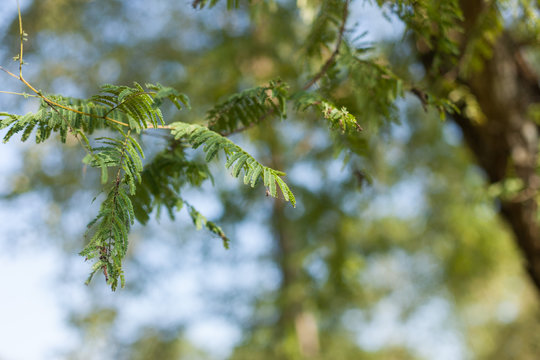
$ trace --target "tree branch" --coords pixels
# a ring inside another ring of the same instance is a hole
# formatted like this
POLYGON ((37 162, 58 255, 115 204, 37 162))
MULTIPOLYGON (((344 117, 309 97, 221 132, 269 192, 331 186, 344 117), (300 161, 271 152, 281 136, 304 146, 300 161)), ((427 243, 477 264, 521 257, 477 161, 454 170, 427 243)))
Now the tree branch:
POLYGON ((339 30, 338 37, 335 48, 331 55, 324 64, 321 68, 319 72, 308 82, 304 85, 303 90, 307 90, 323 77, 326 73, 330 67, 335 62, 336 58, 339 53, 341 45, 343 41, 346 23, 348 18, 348 8, 350 0, 346 0, 344 6, 342 16, 342 23, 339 30))

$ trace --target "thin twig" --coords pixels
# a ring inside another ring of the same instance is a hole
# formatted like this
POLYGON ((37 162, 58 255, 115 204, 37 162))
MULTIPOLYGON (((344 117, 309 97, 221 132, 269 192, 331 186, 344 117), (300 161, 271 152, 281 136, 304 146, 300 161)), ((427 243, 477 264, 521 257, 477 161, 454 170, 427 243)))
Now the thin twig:
POLYGON ((410 88, 410 92, 418 98, 421 104, 424 111, 425 112, 429 111, 428 110, 429 101, 428 96, 424 91, 414 86, 410 88))
POLYGON ((27 97, 39 97, 39 96, 26 93, 22 93, 7 91, 1 91, 0 89, 0 93, 15 95, 27 97))
POLYGON ((15 78, 16 79, 20 80, 19 76, 18 76, 1 66, 0 65, 0 70, 5 72, 9 75, 15 78))
POLYGON ((339 30, 338 37, 335 48, 331 55, 321 68, 319 72, 307 83, 304 85, 303 90, 307 90, 323 77, 329 69, 332 64, 334 63, 336 58, 339 53, 341 45, 343 41, 346 23, 348 18, 348 12, 349 0, 346 0, 344 5, 342 19, 342 23, 339 30))
POLYGON ((20 46, 19 61, 19 75, 22 80, 22 76, 23 56, 23 47, 24 35, 22 24, 22 18, 21 13, 19 0, 17 0, 18 17, 19 23, 20 46))
POLYGON ((34 88, 31 84, 27 82, 21 74, 19 79, 28 87, 46 102, 50 107, 54 106, 70 111, 83 115, 106 120, 124 126, 129 127, 129 125, 123 122, 104 116, 99 116, 92 114, 80 111, 63 105, 56 102, 43 95, 41 92, 34 88))
POLYGON ((119 121, 105 117, 101 117, 74 109, 60 104, 52 100, 45 96, 24 79, 22 71, 24 48, 23 41, 24 43, 24 33, 22 25, 22 18, 19 1, 17 0, 17 4, 19 24, 20 45, 19 58, 19 76, 18 76, 1 66, 0 69, 12 77, 21 81, 37 95, 35 95, 6 91, 0 91, 0 93, 10 94, 24 96, 38 97, 48 104, 50 108, 63 118, 72 133, 86 152, 90 154, 92 152, 91 148, 87 148, 77 134, 76 130, 72 127, 64 116, 59 112, 58 107, 66 110, 96 118, 101 118, 125 126, 129 126, 129 125, 119 121))
POLYGON ((29 83, 23 76, 22 71, 24 48, 23 41, 24 43, 24 33, 22 23, 22 18, 19 1, 17 0, 17 4, 19 23, 20 46, 19 57, 19 74, 18 76, 1 66, 0 65, 0 69, 12 77, 17 79, 21 81, 39 97, 52 108, 57 107, 83 115, 106 120, 129 128, 129 124, 104 116, 99 116, 92 114, 87 113, 65 106, 54 101, 50 99, 44 95, 29 83))

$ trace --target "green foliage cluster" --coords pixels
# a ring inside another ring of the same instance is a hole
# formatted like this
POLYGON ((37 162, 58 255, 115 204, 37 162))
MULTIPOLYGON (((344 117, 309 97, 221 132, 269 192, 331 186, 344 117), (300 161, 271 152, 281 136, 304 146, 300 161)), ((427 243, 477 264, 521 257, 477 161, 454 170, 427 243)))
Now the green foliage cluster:
POLYGON ((128 195, 128 189, 120 184, 111 189, 102 205, 96 218, 88 224, 89 229, 86 234, 89 240, 88 245, 81 251, 80 255, 85 257, 85 260, 95 260, 89 277, 86 283, 89 283, 96 272, 102 270, 108 284, 110 284, 112 291, 116 290, 119 280, 122 287, 125 285, 125 281, 122 268, 122 260, 126 255, 128 247, 128 236, 129 230, 134 221, 133 207, 128 195))
POLYGON ((309 33, 303 46, 306 52, 310 56, 322 56, 325 50, 329 50, 332 46, 343 33, 340 34, 340 30, 344 24, 344 11, 346 14, 349 1, 335 0, 323 0, 314 19, 309 33))
POLYGON ((286 105, 288 98, 288 85, 279 80, 273 80, 266 86, 257 87, 245 90, 230 97, 225 101, 212 108, 207 114, 208 127, 212 130, 221 133, 231 133, 237 131, 243 127, 253 126, 264 120, 270 116, 277 116, 282 119, 286 117, 287 113, 286 105))
POLYGON ((13 135, 22 132, 21 140, 26 142, 35 128, 35 139, 36 143, 40 143, 48 139, 53 133, 58 132, 60 135, 60 140, 65 143, 68 133, 80 130, 81 133, 91 134, 97 129, 101 129, 107 126, 106 116, 117 121, 122 121, 126 118, 118 112, 108 113, 108 108, 92 102, 87 102, 77 99, 58 96, 47 96, 48 101, 41 99, 39 111, 33 113, 29 113, 25 115, 20 115, 5 113, 0 113, 3 118, 0 121, 0 129, 9 128, 3 139, 4 143, 10 140, 13 135), (56 105, 51 106, 52 102, 56 105))
POLYGON ((0 128, 9 128, 4 140, 5 143, 15 134, 22 132, 22 140, 26 141, 36 127, 36 143, 42 143, 55 132, 60 133, 60 140, 65 144, 68 133, 72 133, 80 142, 88 154, 82 161, 87 165, 101 169, 101 181, 107 194, 96 218, 89 223, 87 232, 88 244, 80 254, 88 260, 95 260, 88 282, 98 270, 102 270, 107 281, 113 290, 117 289, 118 279, 124 287, 122 261, 127 251, 129 230, 135 219, 134 209, 130 197, 134 195, 142 179, 144 153, 137 139, 131 135, 149 127, 156 128, 165 124, 159 107, 165 99, 170 99, 179 109, 190 105, 187 97, 174 89, 152 84, 147 85, 148 91, 135 82, 134 87, 124 86, 105 85, 101 87, 101 92, 87 100, 44 95, 40 93, 41 103, 38 111, 21 116, 5 113, 0 121, 0 128), (97 137, 92 143, 88 138, 95 130, 105 128, 115 131, 120 137, 97 137), (117 171, 110 182, 111 171, 117 171), (130 130, 124 131, 125 126, 130 130))
POLYGON ((149 221, 151 213, 156 209, 156 217, 160 216, 161 208, 165 208, 170 218, 174 220, 176 212, 181 210, 185 206, 197 229, 204 227, 222 239, 224 246, 228 248, 229 239, 218 225, 208 220, 193 206, 185 201, 181 195, 181 189, 187 185, 198 187, 206 180, 212 178, 206 163, 201 163, 187 159, 185 151, 186 147, 178 141, 172 141, 167 149, 156 155, 152 162, 147 164, 141 174, 142 181, 131 198, 133 205, 135 218, 144 225, 149 221))
POLYGON ((276 183, 279 187, 286 202, 290 201, 293 206, 297 203, 292 192, 287 185, 281 178, 286 173, 272 169, 261 164, 241 148, 228 139, 211 130, 204 126, 179 122, 171 124, 171 132, 175 137, 175 139, 185 138, 195 149, 204 144, 203 150, 206 154, 205 160, 208 162, 217 156, 219 151, 224 151, 227 160, 225 166, 228 170, 229 168, 234 177, 238 177, 243 169, 244 173, 244 184, 250 184, 253 188, 261 177, 266 187, 270 196, 277 197, 277 190, 276 183))
MULTIPOLYGON (((85 100, 47 94, 35 89, 22 78, 22 50, 18 58, 21 69, 20 77, 9 73, 25 83, 41 101, 39 111, 22 116, 0 112, 0 129, 9 128, 4 141, 21 132, 23 142, 36 130, 36 142, 40 143, 59 132, 61 142, 65 142, 70 133, 79 141, 87 154, 82 162, 101 171, 102 190, 106 195, 96 218, 90 223, 86 236, 88 243, 81 255, 94 262, 90 279, 98 271, 102 271, 113 290, 124 283, 122 263, 127 251, 129 231, 135 220, 146 224, 154 210, 159 217, 162 208, 174 219, 174 213, 185 207, 197 228, 205 228, 223 240, 226 247, 229 240, 221 228, 207 219, 182 197, 183 187, 197 187, 211 177, 207 164, 222 153, 225 157, 225 168, 229 169, 233 177, 239 177, 243 173, 243 183, 255 187, 260 181, 265 187, 267 196, 281 198, 296 206, 296 197, 284 180, 284 172, 265 166, 231 140, 227 136, 253 127, 272 118, 286 119, 288 105, 299 111, 294 116, 303 117, 307 108, 315 108, 331 129, 348 137, 339 146, 363 141, 357 135, 362 128, 354 115, 343 105, 348 102, 333 93, 336 88, 345 84, 363 95, 368 91, 374 95, 360 107, 363 118, 374 116, 390 118, 395 108, 394 101, 404 94, 402 80, 391 72, 385 65, 366 57, 366 48, 355 49, 346 38, 349 1, 325 0, 315 5, 318 11, 303 44, 305 59, 319 64, 321 56, 328 56, 312 80, 298 90, 290 92, 290 85, 280 80, 272 80, 263 85, 250 88, 232 95, 215 105, 207 112, 205 125, 183 121, 166 122, 161 111, 164 100, 170 100, 178 110, 191 108, 188 97, 174 88, 158 84, 102 85, 99 93, 85 100), (164 150, 150 160, 146 160, 140 141, 141 132, 168 131, 174 137, 164 150), (196 149, 201 146, 205 154, 204 162, 187 157, 186 148, 196 149), (114 135, 91 138, 97 130, 102 130, 114 135)), ((195 1, 192 6, 199 8, 216 5, 216 1, 195 1)), ((238 1, 228 1, 228 7, 238 7, 238 1)))
POLYGON ((421 42, 421 46, 426 49, 419 49, 424 52, 431 51, 434 55, 433 68, 432 68, 434 75, 438 72, 441 66, 457 61, 460 51, 457 39, 462 30, 461 25, 463 18, 462 11, 458 0, 448 0, 444 1, 434 0, 399 0, 395 1, 383 0, 377 0, 378 6, 387 6, 391 12, 397 15, 405 22, 408 30, 414 32, 421 42))
POLYGON ((406 89, 404 85, 404 81, 392 71, 384 60, 366 58, 367 49, 350 46, 342 46, 341 55, 339 59, 340 65, 347 70, 345 81, 353 90, 357 94, 362 111, 374 118, 380 123, 390 120, 394 120, 396 112, 395 102, 398 98, 403 96, 406 89))
MULTIPOLYGON (((69 132, 74 134, 88 153, 82 161, 89 166, 101 169, 101 181, 107 194, 96 217, 88 226, 87 236, 88 244, 81 253, 86 259, 95 261, 88 282, 97 271, 103 271, 107 282, 114 291, 119 283, 124 286, 122 263, 127 251, 129 230, 135 219, 145 224, 154 208, 165 207, 171 217, 185 205, 196 227, 204 227, 222 239, 226 248, 229 240, 221 228, 207 219, 191 205, 186 203, 180 195, 180 188, 187 184, 197 186, 210 176, 207 166, 185 159, 183 139, 194 148, 204 145, 205 161, 209 162, 222 150, 227 160, 225 165, 236 178, 244 170, 244 183, 254 187, 261 178, 271 197, 278 197, 277 188, 281 190, 283 198, 295 205, 295 196, 282 178, 286 173, 264 166, 230 140, 205 126, 180 122, 165 125, 160 108, 164 99, 169 99, 179 110, 190 106, 187 96, 172 88, 160 85, 146 84, 147 90, 135 82, 134 87, 109 85, 102 86, 100 93, 86 100, 39 94, 42 100, 39 111, 22 116, 1 112, 0 128, 10 128, 4 139, 5 143, 15 134, 22 132, 22 141, 26 140, 36 127, 36 143, 43 142, 55 132, 60 133, 61 142, 65 142, 69 132), (148 128, 162 128, 170 131, 175 138, 170 147, 144 166, 144 152, 135 135, 148 128), (91 141, 88 137, 96 130, 106 128, 115 131, 120 137, 98 137, 91 141)), ((234 132, 241 126, 249 127, 271 115, 286 117, 287 85, 279 81, 273 81, 267 86, 250 89, 234 95, 208 112, 209 126, 215 130, 234 132)), ((348 113, 328 108, 326 117, 337 122, 341 117, 350 122, 352 117, 348 113)))
POLYGON ((41 143, 50 137, 53 132, 59 132, 61 141, 65 143, 68 132, 83 136, 93 134, 95 130, 106 128, 113 128, 117 125, 127 125, 132 130, 138 132, 150 126, 156 128, 164 123, 160 108, 164 99, 170 99, 180 110, 184 107, 189 107, 189 101, 186 95, 180 93, 174 89, 157 84, 147 84, 148 91, 136 82, 133 87, 125 86, 118 86, 107 84, 102 86, 100 93, 87 100, 39 93, 41 99, 38 111, 21 116, 16 114, 0 113, 0 129, 10 128, 4 137, 4 142, 8 141, 13 135, 22 132, 22 141, 26 141, 36 128, 36 143, 41 143))
POLYGON ((339 129, 342 133, 354 134, 362 130, 362 128, 355 117, 351 114, 348 111, 345 107, 339 109, 333 104, 325 100, 320 96, 314 93, 306 92, 300 92, 295 95, 295 105, 297 110, 304 111, 310 107, 314 107, 323 114, 324 118, 329 122, 331 129, 339 129))
MULTIPOLYGON (((471 1, 387 0, 353 2, 336 0, 304 0, 296 2, 195 0, 192 4, 197 10, 223 4, 236 12, 223 14, 219 8, 196 12, 175 0, 165 1, 168 22, 159 33, 146 32, 148 22, 137 22, 134 12, 124 21, 126 0, 117 0, 95 7, 97 2, 34 1, 29 7, 31 34, 55 32, 29 51, 46 54, 38 82, 53 82, 62 67, 82 90, 94 91, 103 79, 100 66, 109 62, 121 64, 113 82, 127 85, 135 79, 164 78, 172 87, 158 85, 105 86, 98 95, 84 101, 44 93, 39 110, 24 116, 2 113, 2 127, 26 140, 35 133, 37 142, 58 138, 72 146, 75 136, 87 153, 83 162, 101 172, 102 203, 97 216, 89 225, 83 255, 93 262, 91 277, 101 271, 113 289, 123 285, 126 250, 138 244, 128 235, 135 221, 146 225, 154 215, 174 217, 185 210, 198 230, 204 228, 228 247, 229 237, 218 225, 256 223, 270 233, 272 244, 262 255, 223 256, 239 270, 245 262, 269 263, 280 279, 273 287, 256 284, 222 300, 219 292, 233 293, 243 281, 234 278, 230 287, 202 293, 201 300, 206 307, 239 318, 246 330, 230 359, 377 358, 415 359, 420 355, 405 342, 365 352, 357 336, 391 304, 404 326, 414 325, 433 304, 449 316, 438 327, 460 336, 462 349, 479 359, 536 357, 536 300, 528 294, 510 232, 498 217, 492 203, 537 197, 516 174, 486 188, 485 175, 477 168, 452 124, 438 122, 432 108, 442 116, 457 111, 456 104, 479 132, 485 124, 480 101, 462 80, 479 72, 492 56, 494 43, 511 31, 520 32, 519 49, 528 60, 538 55, 528 47, 538 43, 538 4, 532 0, 471 1), (208 162, 220 159, 233 177, 241 177, 246 185, 267 189, 268 198, 260 191, 232 191, 227 185, 215 180, 223 211, 213 223, 186 200, 189 189, 214 180, 208 162), (362 20, 347 15, 366 3, 379 4, 395 23, 397 14, 405 23, 407 33, 395 41, 364 45, 353 34, 366 29, 362 20), (50 53, 52 39, 81 35, 80 39, 94 39, 100 21, 128 27, 129 41, 99 44, 79 40, 73 53, 84 54, 89 48, 100 60, 94 69, 83 59, 50 53), (463 27, 461 5, 481 4, 480 17, 463 27), (176 89, 189 93, 196 111, 169 114, 162 105, 168 99, 179 108, 189 108, 188 98, 176 89), (280 170, 309 168, 310 182, 297 175, 286 178, 280 170), (235 144, 238 135, 256 149, 250 154, 235 144), (68 18, 91 19, 72 24, 62 20, 68 18), (207 16, 219 16, 219 30, 207 16), (286 206, 282 198, 298 206, 299 210, 286 206), (183 75, 169 70, 183 67, 183 75), (254 309, 247 320, 245 308, 254 309), (397 103, 406 94, 415 95, 397 103)), ((180 350, 180 334, 142 333, 128 357, 190 357, 180 350)), ((25 170, 18 184, 31 177, 30 188, 70 183, 63 191, 64 200, 80 189, 78 166, 70 162, 57 177, 46 177, 46 171, 28 156, 25 170)), ((139 261, 136 247, 133 255, 143 281, 136 282, 136 292, 148 285, 156 288, 154 272, 139 261)), ((89 331, 101 344, 117 342, 115 328, 89 331)), ((178 244, 162 244, 161 239, 144 239, 176 251, 178 244)), ((174 271, 183 271, 175 253, 170 252, 174 271)), ((204 246, 205 255, 214 256, 220 252, 204 246)), ((263 264, 255 276, 267 279, 263 264)), ((178 256, 192 256, 184 247, 178 256)))
MULTIPOLYGON (((211 176, 206 165, 185 159, 183 139, 194 148, 204 144, 206 162, 210 162, 220 150, 225 153, 227 160, 226 167, 231 168, 233 176, 238 177, 241 171, 245 170, 244 183, 253 186, 261 177, 271 197, 277 197, 277 186, 281 189, 284 199, 295 205, 295 197, 281 177, 284 173, 264 166, 233 142, 205 126, 178 122, 166 126, 160 108, 164 99, 169 99, 179 110, 190 107, 187 96, 172 88, 160 85, 146 84, 146 90, 136 82, 133 87, 109 85, 102 86, 100 93, 86 100, 39 94, 42 100, 39 111, 22 116, 1 112, 0 129, 9 128, 4 140, 8 141, 13 135, 22 132, 22 139, 26 141, 36 127, 36 143, 41 143, 55 132, 59 133, 62 142, 66 142, 67 134, 72 132, 88 153, 82 161, 89 166, 101 169, 101 181, 107 194, 95 219, 89 223, 86 235, 88 243, 81 255, 94 262, 88 282, 98 270, 103 272, 108 283, 114 291, 119 283, 124 286, 122 263, 128 249, 128 235, 135 218, 142 223, 148 222, 151 211, 165 207, 171 217, 185 205, 197 229, 204 227, 222 239, 226 248, 229 240, 221 228, 207 219, 191 205, 185 202, 180 195, 180 189, 185 185, 199 186, 203 181, 211 176), (144 152, 135 134, 149 128, 170 130, 175 139, 166 150, 156 156, 151 162, 144 164, 144 152), (96 130, 105 128, 116 133, 119 137, 98 137, 93 140, 88 139, 96 130)), ((286 85, 278 81, 267 86, 241 92, 209 111, 209 121, 215 129, 234 131, 241 125, 249 126, 274 113, 285 117, 286 109, 286 85)))
POLYGON ((157 154, 150 163, 146 164, 141 174, 142 180, 133 198, 136 219, 143 224, 147 223, 153 210, 157 210, 156 215, 159 217, 162 207, 166 210, 172 220, 176 211, 182 208, 183 201, 180 195, 180 190, 186 185, 199 186, 207 179, 211 179, 211 175, 206 164, 202 164, 197 162, 188 160, 185 151, 185 146, 175 141, 168 144, 168 148, 157 154))

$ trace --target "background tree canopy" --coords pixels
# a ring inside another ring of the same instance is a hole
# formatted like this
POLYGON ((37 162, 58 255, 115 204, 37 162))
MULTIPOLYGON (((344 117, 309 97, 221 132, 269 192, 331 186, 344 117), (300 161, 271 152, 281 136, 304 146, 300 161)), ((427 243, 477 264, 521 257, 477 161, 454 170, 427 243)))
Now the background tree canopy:
MULTIPOLYGON (((56 357, 79 359, 229 358, 234 359, 536 359, 539 349, 540 230, 538 222, 538 82, 539 8, 537 2, 525 0, 272 1, 231 1, 47 0, 22 3, 22 32, 14 2, 2 17, 0 125, 6 143, 0 147, 5 171, 0 182, 2 224, 0 241, 5 257, 32 251, 39 260, 54 251, 56 282, 46 287, 67 310, 73 338, 55 350, 56 357), (88 288, 81 286, 88 272, 96 276, 88 288)), ((0 356, 19 356, 12 342, 0 347, 0 356)), ((21 291, 14 285, 6 293, 21 291)))

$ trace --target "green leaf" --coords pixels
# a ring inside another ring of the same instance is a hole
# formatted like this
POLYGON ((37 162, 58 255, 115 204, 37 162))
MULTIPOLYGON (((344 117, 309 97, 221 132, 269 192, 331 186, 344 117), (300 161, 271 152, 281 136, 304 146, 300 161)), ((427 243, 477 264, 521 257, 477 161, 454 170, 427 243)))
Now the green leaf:
POLYGON ((267 86, 262 86, 248 89, 233 95, 223 102, 217 105, 207 113, 207 119, 209 128, 217 132, 226 132, 230 133, 235 131, 242 126, 246 127, 259 122, 270 116, 278 116, 281 118, 286 118, 286 104, 288 96, 288 85, 278 80, 270 82, 267 86), (280 106, 275 106, 277 102, 280 106))
MULTIPOLYGON (((276 179, 285 174, 282 172, 265 167, 242 149, 227 138, 203 126, 194 124, 189 124, 181 122, 170 123, 171 132, 176 140, 183 138, 190 144, 199 146, 203 144, 208 144, 202 148, 207 153, 206 160, 212 159, 220 149, 227 154, 226 168, 233 166, 232 171, 232 176, 238 177, 243 169, 245 171, 244 184, 251 182, 251 186, 254 187, 262 171, 265 185, 269 190, 272 197, 277 197, 276 184, 276 179)), ((284 198, 290 200, 295 198, 289 190, 284 198)))

